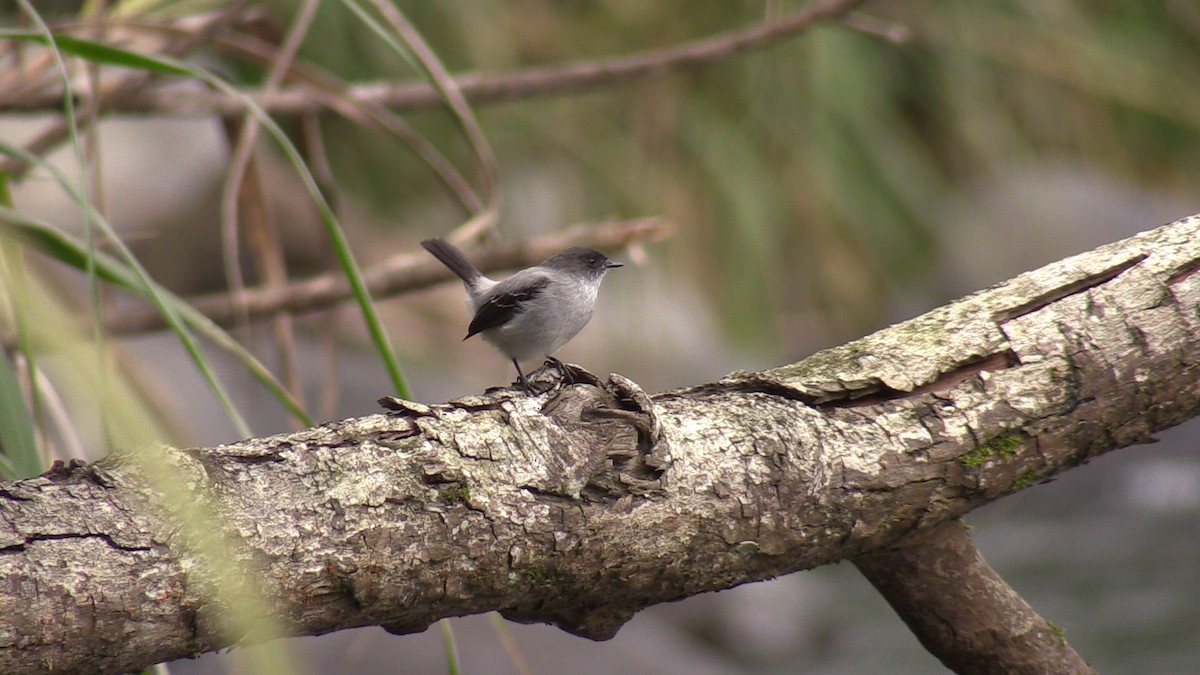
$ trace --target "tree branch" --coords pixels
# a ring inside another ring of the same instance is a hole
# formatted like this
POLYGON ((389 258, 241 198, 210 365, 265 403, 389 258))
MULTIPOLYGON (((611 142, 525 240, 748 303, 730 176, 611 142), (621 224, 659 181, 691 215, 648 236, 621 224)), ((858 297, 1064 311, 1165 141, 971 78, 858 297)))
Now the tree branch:
MULTIPOLYGON (((598 87, 664 75, 674 70, 713 63, 746 51, 762 48, 802 32, 819 23, 845 15, 866 0, 818 0, 787 16, 701 40, 623 57, 520 70, 502 74, 463 74, 454 80, 469 103, 483 104, 547 95, 579 92, 598 87)), ((238 100, 218 92, 191 90, 163 89, 139 92, 113 101, 107 109, 131 112, 156 112, 186 115, 212 115, 231 116, 244 114, 244 105, 238 100)), ((423 109, 443 105, 443 96, 431 85, 422 81, 396 84, 362 85, 350 88, 345 94, 352 98, 401 110, 423 109)), ((299 86, 276 91, 248 90, 244 92, 263 108, 274 114, 296 114, 320 110, 326 104, 305 87, 299 86)), ((57 108, 61 103, 61 95, 41 94, 14 100, 3 100, 3 107, 19 110, 57 108)))
MULTIPOLYGON (((225 292, 188 299, 192 305, 219 325, 228 326, 239 320, 257 320, 285 312, 308 312, 327 308, 350 298, 351 292, 348 281, 339 269, 316 276, 279 285, 249 288, 236 293, 225 292)), ((660 217, 579 225, 556 233, 513 242, 493 244, 472 252, 472 258, 484 273, 533 265, 569 246, 584 245, 605 250, 616 250, 663 234, 670 227, 660 217)), ((451 272, 424 253, 395 255, 364 270, 364 279, 373 298, 382 299, 427 287, 456 278, 451 272)), ((166 326, 162 314, 154 307, 144 306, 116 310, 104 316, 105 329, 114 334, 130 334, 162 329, 166 326)))
POLYGON ((960 521, 949 521, 905 538, 892 547, 885 547, 854 560, 856 566, 885 598, 929 651, 956 673, 986 675, 1001 672, 1011 675, 1082 675, 1094 672, 1064 640, 1063 632, 1041 617, 985 562, 967 535, 967 530, 960 521))
MULTIPOLYGON (((1200 411, 1200 217, 1195 217, 1039 269, 839 348, 824 351, 796 364, 649 397, 619 375, 534 398, 509 390, 431 406, 387 400, 392 411, 214 448, 160 449, 186 491, 220 515, 213 527, 238 544, 237 569, 245 568, 281 623, 298 635, 377 623, 395 632, 421 631, 439 618, 496 610, 514 620, 552 623, 578 635, 604 640, 647 605, 870 554, 1118 447, 1141 442, 1200 411)), ((0 607, 0 672, 36 672, 48 664, 65 671, 119 672, 228 645, 221 608, 204 590, 205 567, 133 453, 0 485, 0 607)))

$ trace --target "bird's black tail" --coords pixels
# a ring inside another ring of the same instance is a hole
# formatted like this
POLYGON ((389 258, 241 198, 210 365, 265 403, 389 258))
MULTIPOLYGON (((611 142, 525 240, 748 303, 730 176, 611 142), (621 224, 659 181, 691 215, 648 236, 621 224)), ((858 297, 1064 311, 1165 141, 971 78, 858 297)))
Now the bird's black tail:
POLYGON ((470 262, 462 251, 445 240, 438 238, 422 240, 421 245, 430 253, 468 284, 471 284, 482 276, 481 272, 470 262))

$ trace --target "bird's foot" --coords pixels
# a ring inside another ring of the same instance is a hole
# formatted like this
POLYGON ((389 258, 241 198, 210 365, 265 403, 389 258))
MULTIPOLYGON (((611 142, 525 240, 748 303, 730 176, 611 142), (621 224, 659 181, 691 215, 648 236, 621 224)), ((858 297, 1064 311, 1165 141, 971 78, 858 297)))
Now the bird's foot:
POLYGON ((577 384, 588 384, 600 387, 602 383, 598 377, 578 365, 565 363, 555 357, 547 357, 545 363, 526 378, 522 376, 516 385, 523 389, 528 395, 535 396, 545 394, 562 387, 577 384))
POLYGON ((518 381, 513 384, 523 390, 528 396, 532 397, 544 394, 549 392, 561 385, 561 377, 555 379, 553 375, 544 366, 531 373, 527 378, 518 367, 518 381))
POLYGON ((558 359, 553 357, 547 357, 546 364, 544 367, 552 367, 559 371, 560 380, 563 385, 580 384, 588 384, 593 386, 602 387, 601 380, 594 374, 580 366, 575 364, 565 363, 558 359))

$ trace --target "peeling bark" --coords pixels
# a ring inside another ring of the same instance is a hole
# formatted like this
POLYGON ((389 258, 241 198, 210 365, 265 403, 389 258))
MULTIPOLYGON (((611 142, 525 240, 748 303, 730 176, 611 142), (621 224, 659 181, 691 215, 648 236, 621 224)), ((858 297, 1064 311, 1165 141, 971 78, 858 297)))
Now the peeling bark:
MULTIPOLYGON (((732 374, 719 382, 650 397, 625 378, 569 386, 533 399, 507 390, 431 406, 387 400, 388 412, 214 448, 160 449, 186 491, 219 515, 213 525, 238 544, 238 566, 247 569, 281 621, 294 634, 315 634, 376 623, 396 632, 420 631, 442 617, 498 610, 514 620, 548 622, 587 638, 608 639, 637 611, 649 605, 871 553, 1118 447, 1140 442, 1200 412, 1200 217, 1194 217, 1042 268, 885 330, 780 369, 732 374)), ((190 540, 133 452, 62 467, 0 488, 0 672, 120 672, 225 646, 221 607, 205 590, 207 577, 190 540)))

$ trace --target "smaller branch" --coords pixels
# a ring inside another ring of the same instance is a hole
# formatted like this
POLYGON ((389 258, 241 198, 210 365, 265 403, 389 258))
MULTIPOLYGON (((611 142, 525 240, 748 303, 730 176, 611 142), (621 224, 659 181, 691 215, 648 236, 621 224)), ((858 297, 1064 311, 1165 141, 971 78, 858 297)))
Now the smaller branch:
MULTIPOLYGON (((105 89, 91 92, 87 106, 93 106, 98 113, 79 120, 81 126, 100 114, 109 111, 113 105, 137 96, 137 92, 155 81, 157 75, 148 71, 134 70, 122 73, 109 82, 105 89)), ((170 56, 182 56, 202 44, 223 27, 237 20, 248 0, 238 0, 232 7, 209 15, 199 29, 188 38, 168 45, 163 51, 170 56)), ((39 155, 46 153, 69 136, 70 125, 66 119, 57 119, 42 129, 24 146, 30 154, 39 155)), ((7 156, 0 160, 0 171, 11 176, 22 176, 31 166, 20 158, 7 156)), ((63 95, 61 89, 51 93, 52 103, 44 107, 58 109, 62 107, 63 95)), ((5 101, 4 107, 9 108, 19 101, 5 101)))
POLYGON ((859 557, 853 563, 885 598, 923 645, 954 673, 1067 674, 1095 673, 1067 643, 1061 630, 1042 618, 989 566, 971 542, 961 521, 953 520, 909 536, 890 547, 859 557))
MULTIPOLYGON (((520 70, 501 74, 464 74, 454 78, 458 88, 470 104, 485 104, 548 95, 580 92, 607 85, 663 76, 673 70, 710 64, 747 51, 764 48, 802 32, 824 21, 843 16, 866 0, 820 0, 784 17, 688 43, 628 56, 520 70)), ((187 115, 239 115, 244 111, 241 102, 218 92, 181 91, 169 88, 140 92, 113 101, 110 110, 157 112, 187 115)), ((427 109, 445 104, 442 94, 426 82, 407 82, 399 84, 364 85, 351 88, 347 94, 357 100, 385 105, 397 110, 427 109)), ((272 114, 297 114, 321 109, 326 102, 314 99, 309 88, 301 86, 284 89, 274 93, 250 90, 244 92, 272 114)), ((32 97, 4 102, 11 109, 40 109, 57 107, 62 95, 32 97)))
MULTIPOLYGON (((308 312, 329 307, 350 298, 349 284, 340 272, 329 272, 280 287, 251 287, 237 294, 223 293, 199 297, 189 300, 195 307, 219 325, 229 326, 243 316, 253 320, 268 317, 281 312, 308 312)), ((664 235, 669 225, 659 217, 573 227, 562 232, 515 242, 493 244, 471 252, 472 258, 484 272, 528 266, 540 261, 569 246, 584 245, 605 250, 615 250, 644 239, 664 235)), ((370 293, 376 300, 428 287, 454 278, 453 274, 426 254, 405 253, 394 256, 367 269, 363 275, 370 293)), ((105 328, 115 334, 131 334, 152 331, 166 327, 162 317, 154 308, 143 307, 113 312, 104 318, 105 328)))

